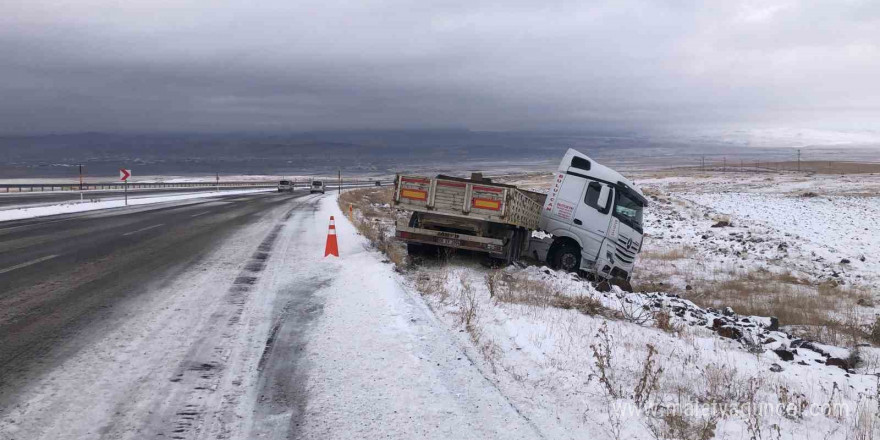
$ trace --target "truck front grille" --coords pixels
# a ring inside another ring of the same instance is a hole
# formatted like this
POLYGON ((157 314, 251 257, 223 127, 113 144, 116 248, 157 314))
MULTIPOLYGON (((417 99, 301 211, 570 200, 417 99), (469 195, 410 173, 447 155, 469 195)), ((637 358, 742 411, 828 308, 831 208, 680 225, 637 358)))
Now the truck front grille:
POLYGON ((636 253, 634 251, 630 251, 627 247, 629 239, 623 237, 619 237, 616 244, 615 249, 615 255, 618 259, 627 264, 633 264, 635 257, 636 253))

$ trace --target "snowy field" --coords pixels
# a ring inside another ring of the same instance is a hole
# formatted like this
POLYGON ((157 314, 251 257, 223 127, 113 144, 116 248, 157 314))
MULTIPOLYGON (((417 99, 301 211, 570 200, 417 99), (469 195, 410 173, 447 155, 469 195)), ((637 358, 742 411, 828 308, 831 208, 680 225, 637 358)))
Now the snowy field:
MULTIPOLYGON (((636 181, 654 201, 646 216, 647 240, 633 280, 638 293, 600 292, 576 276, 538 267, 485 268, 474 256, 454 256, 447 260, 398 264, 409 290, 419 292, 429 308, 468 351, 475 364, 539 430, 543 438, 675 439, 839 439, 872 438, 880 433, 878 410, 880 354, 873 344, 880 343, 875 306, 880 270, 877 220, 880 209, 880 175, 816 176, 718 173, 713 175, 636 175, 636 181)), ((355 215, 364 232, 386 249, 381 233, 367 231, 371 226, 387 233, 400 215, 370 196, 355 215)), ((530 176, 520 183, 535 190, 544 187, 539 176, 530 176)))
MULTIPOLYGON (((646 216, 647 240, 636 269, 634 292, 600 291, 580 277, 539 266, 485 267, 477 256, 463 255, 416 261, 400 252, 400 244, 388 239, 394 221, 407 216, 387 205, 389 188, 349 191, 340 196, 309 195, 253 220, 191 266, 145 287, 150 291, 113 310, 107 323, 81 336, 91 341, 43 376, 10 378, 25 384, 14 406, 0 410, 0 439, 132 438, 259 438, 700 439, 868 439, 880 434, 878 411, 880 356, 875 311, 877 281, 876 226, 878 176, 841 177, 693 175, 636 177, 653 202, 646 216), (341 257, 323 258, 329 216, 335 216, 341 257), (348 202, 357 206, 350 221, 344 217, 348 202)), ((528 176, 527 186, 541 189, 541 177, 528 176)))
POLYGON ((652 264, 643 264, 640 274, 652 273, 653 266, 679 265, 655 273, 671 279, 672 285, 682 288, 695 279, 722 278, 731 272, 768 271, 800 280, 805 284, 845 286, 853 292, 861 291, 867 304, 880 286, 880 258, 876 255, 880 245, 877 220, 880 216, 880 175, 818 176, 780 175, 744 175, 732 173, 724 176, 707 176, 643 178, 638 181, 655 202, 646 214, 646 252, 641 256, 652 264), (730 220, 730 227, 715 227, 720 220, 730 220), (675 258, 685 254, 690 258, 675 258))

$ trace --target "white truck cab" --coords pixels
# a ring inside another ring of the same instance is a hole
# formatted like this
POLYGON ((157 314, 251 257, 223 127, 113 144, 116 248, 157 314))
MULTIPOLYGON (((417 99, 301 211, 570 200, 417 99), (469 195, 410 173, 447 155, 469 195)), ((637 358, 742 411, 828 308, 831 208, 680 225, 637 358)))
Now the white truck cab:
POLYGON ((629 180, 619 173, 596 162, 587 156, 570 148, 563 158, 555 175, 554 182, 547 196, 539 222, 540 229, 553 236, 552 240, 540 239, 541 243, 530 243, 530 248, 535 250, 539 258, 555 264, 559 268, 572 271, 579 269, 606 277, 628 280, 633 268, 635 257, 640 250, 643 238, 643 211, 647 204, 647 200, 641 191, 629 180))

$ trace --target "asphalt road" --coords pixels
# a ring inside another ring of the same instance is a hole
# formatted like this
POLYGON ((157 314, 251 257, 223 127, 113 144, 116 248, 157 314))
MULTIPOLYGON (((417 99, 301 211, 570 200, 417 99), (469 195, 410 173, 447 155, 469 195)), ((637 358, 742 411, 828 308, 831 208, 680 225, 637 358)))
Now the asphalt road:
POLYGON ((179 204, 155 205, 0 223, 0 409, 11 402, 28 377, 38 377, 46 370, 61 363, 90 341, 78 336, 97 326, 113 311, 116 304, 145 293, 144 287, 155 280, 169 279, 182 272, 232 233, 264 216, 276 217, 283 211, 295 208, 295 202, 308 194, 299 191, 291 194, 268 193, 221 196, 179 204))
MULTIPOLYGON (((34 191, 36 192, 8 193, 0 193, 0 208, 10 208, 18 206, 52 204, 80 200, 80 193, 73 191, 59 192, 46 192, 34 191)), ((144 189, 129 190, 129 198, 147 197, 159 195, 170 195, 216 191, 216 187, 194 187, 188 188, 144 189)), ((95 190, 84 192, 83 199, 88 200, 116 200, 124 197, 123 190, 95 190)), ((247 187, 221 187, 221 191, 258 188, 249 186, 247 187)))
POLYGON ((247 439, 294 440, 320 438, 485 438, 514 439, 537 438, 534 427, 470 361, 446 328, 435 324, 426 307, 399 286, 392 269, 363 244, 352 225, 340 221, 340 258, 323 257, 331 216, 341 216, 330 195, 270 192, 221 196, 0 223, 0 440, 155 439, 247 439))

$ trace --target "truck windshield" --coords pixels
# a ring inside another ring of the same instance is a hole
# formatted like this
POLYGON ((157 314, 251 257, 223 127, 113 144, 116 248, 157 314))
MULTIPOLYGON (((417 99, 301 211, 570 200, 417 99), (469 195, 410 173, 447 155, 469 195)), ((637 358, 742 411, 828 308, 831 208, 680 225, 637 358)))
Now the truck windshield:
POLYGON ((616 201, 614 209, 614 215, 623 222, 640 232, 642 232, 642 228, 643 206, 638 200, 631 196, 625 191, 622 191, 618 189, 616 201))
POLYGON ((286 180, 283 180, 278 184, 283 185, 289 185, 290 183, 290 182, 286 180))
POLYGON ((313 181, 312 185, 318 187, 318 186, 322 186, 322 181, 313 181))

